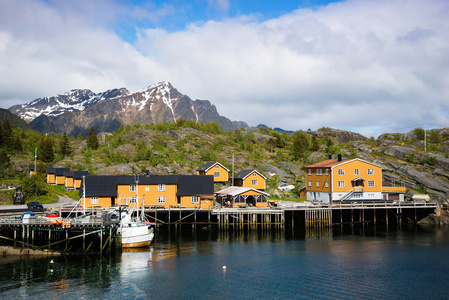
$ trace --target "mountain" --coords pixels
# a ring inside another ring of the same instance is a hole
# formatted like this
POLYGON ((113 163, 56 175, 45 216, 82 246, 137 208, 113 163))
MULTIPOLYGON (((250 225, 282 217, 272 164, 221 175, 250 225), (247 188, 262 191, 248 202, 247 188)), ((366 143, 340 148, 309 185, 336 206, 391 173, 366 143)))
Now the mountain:
POLYGON ((183 95, 168 82, 162 82, 133 93, 123 88, 110 90, 97 94, 89 90, 73 90, 64 94, 51 97, 40 98, 26 104, 13 106, 8 110, 29 122, 31 128, 43 132, 50 132, 61 133, 65 131, 68 135, 86 134, 89 128, 94 127, 98 131, 115 131, 122 125, 135 124, 159 124, 165 122, 173 122, 179 119, 193 120, 199 123, 215 122, 225 130, 232 130, 242 127, 249 128, 245 122, 233 122, 227 118, 219 115, 215 106, 206 100, 191 100, 187 95, 183 95))
POLYGON ((3 109, 0 108, 0 125, 7 121, 11 124, 11 128, 16 128, 18 127, 27 130, 31 129, 28 123, 26 122, 16 115, 11 113, 10 111, 3 109))
MULTIPOLYGON (((290 130, 285 130, 281 128, 276 127, 272 129, 280 133, 288 132, 286 133, 291 134, 292 134, 295 132, 290 130)), ((257 125, 256 128, 258 129, 262 127, 270 128, 266 125, 261 123, 262 124, 257 125)))

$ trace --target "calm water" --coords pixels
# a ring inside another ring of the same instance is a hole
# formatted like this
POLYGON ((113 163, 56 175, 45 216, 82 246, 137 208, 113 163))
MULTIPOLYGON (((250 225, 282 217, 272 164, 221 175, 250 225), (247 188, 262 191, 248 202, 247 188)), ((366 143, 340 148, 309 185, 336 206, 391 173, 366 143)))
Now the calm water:
POLYGON ((155 243, 147 251, 122 253, 113 256, 93 257, 57 257, 52 264, 49 259, 0 259, 0 299, 170 299, 233 299, 237 298, 258 299, 312 298, 317 299, 449 299, 449 291, 446 287, 449 280, 449 230, 432 230, 379 232, 372 234, 343 234, 334 232, 310 233, 300 238, 286 238, 284 234, 276 233, 226 234, 202 232, 194 235, 190 232, 179 234, 159 234, 155 243), (227 267, 226 271, 221 270, 223 266, 227 267))

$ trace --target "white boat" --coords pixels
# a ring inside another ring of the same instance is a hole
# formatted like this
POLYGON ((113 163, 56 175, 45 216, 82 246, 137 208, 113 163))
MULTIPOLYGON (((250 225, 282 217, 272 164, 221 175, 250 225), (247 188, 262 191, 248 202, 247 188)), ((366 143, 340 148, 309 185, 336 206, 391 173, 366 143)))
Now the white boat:
POLYGON ((121 221, 120 219, 121 228, 122 244, 122 248, 130 248, 145 247, 150 245, 154 237, 154 231, 149 222, 142 221, 138 217, 133 219, 132 215, 132 211, 130 212, 122 212, 121 221))

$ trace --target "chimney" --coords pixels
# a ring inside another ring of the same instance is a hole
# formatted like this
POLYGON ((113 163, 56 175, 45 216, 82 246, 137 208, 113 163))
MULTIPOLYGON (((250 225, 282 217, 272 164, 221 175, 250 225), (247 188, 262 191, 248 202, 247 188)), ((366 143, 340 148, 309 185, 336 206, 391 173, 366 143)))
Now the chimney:
POLYGON ((332 159, 332 154, 329 154, 328 157, 329 160, 332 159))
POLYGON ((342 161, 342 157, 341 154, 338 154, 338 160, 339 162, 342 161))

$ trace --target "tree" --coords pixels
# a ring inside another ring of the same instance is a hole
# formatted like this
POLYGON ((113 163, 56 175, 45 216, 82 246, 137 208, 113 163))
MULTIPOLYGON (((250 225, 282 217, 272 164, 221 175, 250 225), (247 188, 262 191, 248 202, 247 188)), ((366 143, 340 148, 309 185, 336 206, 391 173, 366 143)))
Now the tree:
POLYGON ((315 135, 313 135, 312 138, 312 144, 311 151, 318 151, 319 149, 319 144, 317 139, 315 135))
POLYGON ((63 135, 59 143, 59 151, 61 155, 66 156, 72 153, 72 151, 70 146, 69 139, 65 131, 64 130, 63 135))
POLYGON ((7 169, 9 169, 10 158, 9 157, 6 150, 2 148, 0 148, 0 178, 7 177, 7 169))
POLYGON ((6 122, 3 122, 0 128, 0 146, 2 146, 2 148, 9 148, 10 145, 12 140, 12 131, 11 126, 8 120, 4 121, 6 122))
POLYGON ((294 160, 297 160, 303 157, 304 153, 308 148, 308 142, 306 136, 302 133, 298 134, 297 134, 293 142, 292 151, 291 153, 294 160))
POLYGON ((429 137, 430 142, 435 143, 436 143, 436 144, 441 142, 441 136, 439 132, 440 131, 434 130, 432 130, 429 137))
POLYGON ((95 128, 94 129, 93 127, 89 129, 89 135, 87 138, 87 147, 91 149, 95 150, 99 148, 99 144, 98 139, 95 128))
POLYGON ((425 133, 424 129, 420 128, 415 128, 413 131, 413 132, 417 137, 418 140, 424 140, 424 137, 425 133))
POLYGON ((53 144, 49 137, 45 136, 44 136, 41 141, 39 147, 40 159, 44 162, 52 162, 54 159, 54 155, 53 144))
POLYGON ((45 181, 44 183, 43 177, 37 175, 33 175, 29 177, 28 176, 24 176, 21 181, 22 190, 25 195, 31 195, 38 196, 43 194, 45 186, 45 181))

